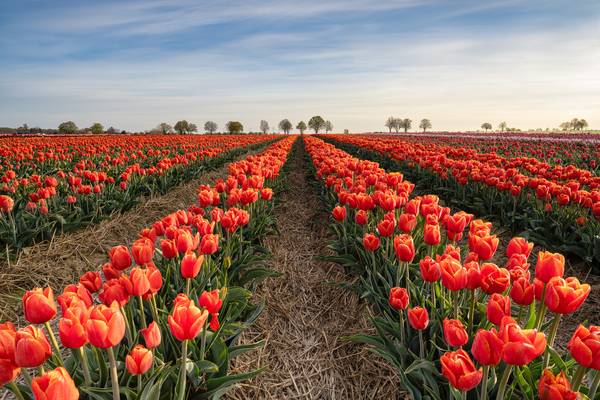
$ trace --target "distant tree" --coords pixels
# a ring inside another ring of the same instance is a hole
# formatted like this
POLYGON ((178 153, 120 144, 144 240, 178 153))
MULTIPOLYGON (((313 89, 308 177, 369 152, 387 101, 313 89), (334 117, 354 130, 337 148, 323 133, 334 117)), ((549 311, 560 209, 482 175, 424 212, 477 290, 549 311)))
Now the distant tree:
POLYGON ((412 125, 412 120, 407 118, 403 119, 401 119, 400 118, 398 127, 404 129, 405 134, 411 127, 412 125))
POLYGON ((485 130, 486 132, 491 129, 492 129, 492 127, 491 123, 486 122, 481 125, 481 128, 485 130))
POLYGON ((333 126, 331 122, 328 119, 325 123, 325 126, 324 126, 326 133, 331 132, 333 130, 333 126))
POLYGON ((68 121, 60 124, 58 128, 59 133, 64 134, 74 134, 77 132, 78 128, 76 124, 72 121, 68 121))
POLYGON ((28 125, 26 123, 21 126, 17 128, 16 129, 16 133, 19 134, 26 134, 30 133, 30 129, 28 125))
POLYGON ((284 119, 279 122, 279 129, 281 129, 287 136, 291 130, 293 126, 291 122, 287 119, 284 119))
POLYGON ((157 127, 156 129, 157 131, 163 133, 161 134, 166 134, 172 132, 173 127, 167 123, 165 122, 161 122, 157 127))
POLYGON ((587 121, 584 119, 573 118, 569 123, 570 127, 574 130, 582 130, 589 126, 588 125, 587 121))
POLYGON ((307 126, 305 122, 304 121, 300 121, 295 128, 299 130, 302 135, 307 128, 307 126))
POLYGON ((242 132, 243 130, 243 125, 238 121, 231 121, 227 122, 226 127, 227 131, 231 134, 237 134, 242 132))
POLYGON ((197 125, 193 123, 189 123, 187 132, 189 133, 193 132, 197 132, 198 130, 197 125))
POLYGON ((389 133, 391 133, 392 129, 397 129, 396 126, 397 119, 391 116, 386 120, 385 125, 389 130, 389 133))
POLYGON ((259 125, 260 127, 260 131, 264 134, 266 134, 270 129, 268 122, 265 120, 261 120, 259 125))
POLYGON ((90 132, 91 130, 92 134, 101 134, 104 132, 104 128, 103 125, 97 122, 90 127, 90 132))
POLYGON ((500 123, 498 127, 500 131, 501 132, 505 132, 507 130, 508 126, 508 124, 504 121, 500 123))
POLYGON ((178 120, 174 126, 174 128, 179 134, 183 134, 188 132, 189 126, 189 122, 186 120, 180 120, 179 122, 178 120))
POLYGON ((562 123, 559 126, 561 130, 566 131, 570 129, 571 127, 571 122, 567 121, 562 123))
POLYGON ((422 130, 423 128, 423 132, 427 132, 425 131, 433 126, 432 125, 429 119, 422 119, 419 126, 422 130))
POLYGON ((217 131, 218 127, 217 123, 216 123, 212 121, 207 121, 204 125, 204 130, 210 134, 212 134, 217 131))
POLYGON ((118 130, 112 126, 107 129, 106 133, 110 134, 114 134, 118 132, 118 130))
POLYGON ((320 129, 324 128, 325 124, 325 120, 320 116, 314 116, 309 120, 308 124, 308 128, 309 127, 315 131, 316 135, 320 129))

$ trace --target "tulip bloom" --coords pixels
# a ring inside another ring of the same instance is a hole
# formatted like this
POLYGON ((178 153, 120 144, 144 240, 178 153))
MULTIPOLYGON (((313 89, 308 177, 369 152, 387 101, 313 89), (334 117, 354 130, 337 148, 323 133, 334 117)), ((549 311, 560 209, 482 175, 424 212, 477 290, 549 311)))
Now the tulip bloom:
POLYGON ((504 268, 498 268, 494 263, 482 263, 480 270, 481 283, 480 286, 483 291, 488 294, 498 293, 502 293, 507 290, 507 289, 510 284, 510 272, 504 268))
POLYGON ((146 348, 143 345, 137 344, 126 357, 126 367, 129 373, 133 375, 141 375, 147 372, 151 368, 153 361, 153 355, 151 351, 146 348))
POLYGON ((540 400, 576 400, 578 397, 578 393, 571 390, 571 385, 564 371, 561 371, 558 375, 554 376, 551 370, 545 369, 538 385, 538 394, 540 400))
POLYGON ((183 296, 184 297, 177 297, 181 300, 176 301, 172 314, 168 318, 168 322, 173 335, 178 341, 190 340, 194 339, 200 332, 204 326, 209 314, 207 310, 202 310, 196 306, 192 301, 183 296))
POLYGON ((198 258, 195 253, 189 252, 182 258, 181 263, 181 274, 183 278, 188 279, 192 279, 196 277, 200 271, 202 265, 205 257, 201 254, 198 258))
POLYGON ((20 372, 20 368, 15 364, 15 347, 16 331, 14 325, 9 322, 0 325, 0 387, 13 381, 17 377, 20 372))
POLYGON ((345 220, 347 215, 347 211, 345 207, 339 206, 337 206, 333 209, 332 214, 333 218, 337 221, 341 222, 345 220))
POLYGON ((538 254, 538 258, 535 270, 535 277, 544 283, 548 283, 553 277, 563 277, 564 271, 565 260, 563 255, 559 253, 539 252, 538 254))
POLYGON ((220 325, 218 319, 218 315, 223 303, 223 302, 220 298, 220 294, 218 289, 215 289, 209 292, 205 290, 199 298, 199 305, 204 308, 210 313, 211 317, 210 322, 210 326, 211 330, 216 331, 219 329, 220 325))
POLYGON ((95 293, 101 288, 102 284, 102 280, 99 272, 93 271, 87 271, 80 279, 80 283, 91 293, 95 293))
POLYGON ((38 288, 26 292, 22 299, 23 307, 26 319, 31 323, 36 324, 42 324, 51 320, 57 313, 57 309, 52 289, 48 287, 44 289, 38 288))
POLYGON ((568 344, 568 348, 572 357, 581 365, 587 368, 591 368, 596 370, 600 370, 600 326, 595 326, 593 325, 587 328, 579 324, 568 344))
POLYGON ((14 381, 20 373, 21 369, 15 364, 9 360, 0 358, 0 388, 5 385, 14 381))
POLYGON ((106 282, 103 287, 102 291, 99 295, 100 301, 107 306, 110 306, 115 301, 119 304, 120 308, 129 302, 130 296, 126 286, 122 283, 127 281, 126 280, 118 279, 113 279, 106 282))
POLYGON ((487 235, 483 236, 475 235, 471 235, 469 238, 469 242, 471 246, 471 250, 477 253, 480 260, 484 261, 492 258, 496 251, 499 241, 499 239, 494 235, 487 235))
POLYGON ((172 259, 178 256, 179 254, 177 247, 174 240, 170 239, 164 239, 160 241, 161 251, 164 258, 168 259, 172 259))
POLYGON ((387 219, 383 219, 385 220, 380 221, 377 226, 377 230, 380 236, 383 237, 388 237, 392 235, 393 235, 395 228, 395 222, 391 220, 387 219))
POLYGON ((363 240, 363 244, 364 248, 368 251, 373 252, 379 248, 380 246, 380 240, 376 235, 369 233, 368 233, 364 235, 363 240))
POLYGON ((428 314, 427 309, 418 306, 408 310, 408 320, 411 326, 416 330, 422 330, 426 329, 429 323, 429 318, 428 314))
POLYGON ((494 293, 488 301, 486 309, 486 315, 488 320, 499 327, 503 318, 507 316, 510 317, 511 315, 511 305, 509 296, 504 296, 498 293, 494 293))
POLYGON ((398 227, 402 232, 407 233, 411 233, 415 228, 417 223, 417 219, 415 215, 407 213, 404 213, 400 215, 398 222, 398 227))
POLYGON ((147 328, 140 330, 146 344, 147 348, 151 349, 155 348, 160 345, 162 339, 161 332, 159 327, 155 321, 154 321, 149 324, 147 328))
POLYGON ((410 235, 406 234, 402 234, 404 235, 395 236, 393 244, 395 253, 398 259, 402 262, 410 262, 414 259, 415 253, 415 249, 413 239, 410 235))
POLYGON ((363 226, 367 224, 368 223, 369 215, 367 211, 363 210, 358 210, 355 215, 355 222, 359 225, 363 226))
POLYGON ((211 234, 207 234, 202 237, 200 245, 200 249, 202 254, 206 255, 210 255, 215 253, 218 249, 219 243, 219 239, 218 235, 211 234))
POLYGON ((132 284, 132 289, 131 294, 134 296, 142 296, 146 294, 150 289, 150 283, 147 275, 146 270, 137 267, 132 269, 129 277, 132 284))
POLYGON ((577 311, 583 302, 585 301, 591 290, 590 286, 587 284, 581 284, 577 278, 573 277, 566 278, 566 280, 560 277, 553 277, 547 284, 545 303, 549 310, 558 314, 568 314, 577 311))
POLYGON ((527 242, 527 240, 521 237, 513 237, 509 242, 506 249, 506 254, 509 259, 515 254, 521 254, 528 258, 531 253, 534 244, 527 242))
POLYGON ((31 325, 20 329, 16 332, 15 341, 15 362, 18 367, 34 368, 43 365, 47 359, 51 356, 52 352, 51 347, 42 329, 38 328, 35 325, 31 325))
POLYGON ((59 333, 61 341, 64 347, 74 349, 80 348, 88 342, 87 334, 85 328, 85 324, 88 318, 88 310, 82 308, 74 307, 74 308, 67 310, 59 322, 59 333))
POLYGON ((41 376, 34 378, 32 382, 32 391, 36 400, 75 400, 79 399, 79 392, 73 380, 66 370, 62 367, 57 368, 48 372, 41 376))
POLYGON ((469 261, 471 262, 466 262, 464 266, 466 270, 467 274, 467 279, 466 288, 472 290, 478 289, 481 285, 481 273, 479 263, 475 261, 469 261))
POLYGON ((510 292, 510 296, 513 301, 517 304, 524 306, 530 305, 534 299, 534 285, 528 281, 525 277, 521 277, 514 281, 510 292))
POLYGON ((477 369, 468 354, 462 349, 452 352, 448 352, 442 355, 440 361, 442 368, 442 373, 448 380, 453 387, 461 391, 468 391, 478 386, 482 379, 483 373, 481 368, 477 369))
POLYGON ((460 347, 468 342, 468 335, 461 321, 456 319, 451 319, 445 318, 443 321, 443 331, 445 340, 448 345, 452 347, 460 347))
POLYGON ((438 245, 440 242, 440 230, 439 225, 435 224, 425 224, 424 229, 423 238, 425 243, 430 246, 438 245))
POLYGON ((131 251, 136 264, 142 266, 148 264, 152 261, 154 253, 154 244, 148 238, 142 238, 137 240, 133 243, 131 251))
POLYGON ((465 288, 467 283, 467 270, 462 266, 460 262, 451 257, 447 257, 440 262, 441 274, 442 285, 452 291, 457 291, 465 288))
POLYGON ((114 268, 118 270, 122 270, 126 269, 130 267, 132 262, 131 256, 127 247, 123 245, 113 247, 109 252, 110 261, 114 268))
POLYGON ((494 329, 488 330, 480 329, 475 335, 471 349, 472 354, 479 364, 484 365, 498 365, 501 359, 503 342, 498 336, 498 332, 494 329))
POLYGON ((408 291, 404 288, 398 287, 394 287, 390 289, 389 298, 389 303, 392 307, 397 310, 403 310, 407 308, 409 301, 409 296, 408 291))
POLYGON ((89 341, 94 347, 105 349, 114 347, 121 342, 125 334, 125 320, 116 303, 109 307, 102 305, 98 305, 93 308, 85 325, 89 341))
POLYGON ((438 281, 441 277, 441 269, 439 263, 438 263, 430 257, 427 256, 421 259, 419 263, 421 275, 424 281, 429 282, 434 282, 438 281))
POLYGON ((510 365, 524 366, 528 364, 538 357, 543 354, 546 348, 546 338, 545 334, 534 329, 521 329, 517 323, 510 317, 506 317, 502 320, 499 332, 500 337, 504 343, 502 349, 502 358, 504 362, 510 365))

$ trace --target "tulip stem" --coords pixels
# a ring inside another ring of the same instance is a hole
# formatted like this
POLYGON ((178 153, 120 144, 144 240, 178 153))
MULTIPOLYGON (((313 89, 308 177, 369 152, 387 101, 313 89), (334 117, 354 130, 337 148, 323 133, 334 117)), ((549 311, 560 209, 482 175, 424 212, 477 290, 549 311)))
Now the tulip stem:
POLYGON ((424 342, 423 337, 422 330, 419 330, 418 333, 419 337, 420 349, 420 358, 423 359, 424 357, 424 342))
POLYGON ((596 370, 595 373, 594 379, 589 391, 588 396, 589 398, 593 400, 596 394, 598 388, 600 384, 600 371, 596 370))
POLYGON ((84 377, 85 383, 89 386, 91 382, 91 378, 87 357, 87 355, 83 346, 79 348, 79 349, 84 377))
POLYGON ((490 366, 488 365, 484 365, 483 368, 483 375, 481 391, 480 396, 480 400, 487 400, 487 395, 488 395, 487 391, 489 372, 490 366))
POLYGON ((187 353, 188 341, 184 340, 182 343, 182 347, 181 366, 179 384, 178 400, 184 400, 185 398, 187 372, 186 374, 187 358, 187 353))
POLYGON ((38 368, 39 376, 43 376, 45 374, 45 370, 43 366, 44 365, 40 365, 38 368))
POLYGON ((459 319, 459 292, 457 291, 453 291, 452 294, 452 298, 454 310, 454 317, 455 319, 459 319))
POLYGON ((498 386, 498 390, 496 398, 496 400, 504 400, 505 398, 504 394, 507 386, 508 380, 512 371, 513 367, 512 365, 507 365, 504 371, 500 382, 498 386))
POLYGON ((24 370, 22 375, 25 381, 30 388, 32 385, 32 379, 29 373, 29 371, 25 370, 24 370))
POLYGON ((139 304, 139 308, 142 325, 142 329, 143 327, 145 329, 147 327, 145 313, 144 307, 143 300, 142 296, 138 296, 139 304))
POLYGON ((577 392, 581 383, 583 376, 585 375, 586 369, 587 368, 582 365, 578 365, 578 367, 575 372, 572 378, 572 390, 576 392, 577 392))
POLYGON ((116 361, 113 348, 111 347, 107 349, 107 351, 109 360, 112 388, 113 400, 120 400, 120 393, 119 384, 116 361))
POLYGON ((142 390, 142 376, 143 375, 139 374, 137 376, 137 389, 138 395, 141 394, 142 390))
POLYGON ((561 319, 562 314, 556 314, 556 315, 553 321, 547 345, 548 347, 544 356, 543 365, 543 369, 546 369, 548 367, 550 355, 549 348, 553 347, 554 342, 561 319))
POLYGON ((205 321, 205 325, 203 328, 201 336, 201 346, 200 359, 202 362, 205 358, 206 338, 206 332, 207 326, 206 328, 206 323, 205 321))
POLYGON ((189 297, 191 285, 191 278, 187 278, 186 281, 186 295, 189 297))
POLYGON ((51 326, 50 326, 49 322, 46 322, 45 325, 51 339, 51 341, 56 351, 57 359, 58 362, 60 366, 64 366, 64 363, 62 357, 60 348, 51 326))
POLYGON ((20 390, 13 380, 9 384, 9 386, 17 399, 18 400, 24 400, 24 398, 20 390))
POLYGON ((432 305, 432 309, 435 310, 436 308, 436 282, 432 282, 431 285, 431 291, 432 305))
POLYGON ((125 307, 121 306, 121 313, 123 314, 125 322, 126 329, 126 333, 129 346, 133 346, 134 343, 131 328, 131 326, 128 315, 126 311, 125 307))
POLYGON ((545 313, 545 297, 547 286, 545 283, 544 285, 540 302, 540 305, 537 311, 535 329, 539 330, 543 322, 545 313))
POLYGON ((470 300, 469 317, 469 326, 468 330, 470 336, 471 335, 473 328, 474 319, 475 305, 475 289, 473 289, 469 292, 471 292, 470 300))

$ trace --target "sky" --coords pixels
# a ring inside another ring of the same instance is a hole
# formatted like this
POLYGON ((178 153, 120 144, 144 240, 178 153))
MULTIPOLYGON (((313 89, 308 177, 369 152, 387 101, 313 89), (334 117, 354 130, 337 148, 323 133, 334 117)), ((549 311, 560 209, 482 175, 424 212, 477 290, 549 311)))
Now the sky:
POLYGON ((347 129, 355 132, 385 130, 384 122, 390 115, 419 121, 428 117, 436 130, 475 130, 485 121, 497 126, 501 120, 521 129, 557 127, 562 121, 585 117, 591 128, 600 129, 600 1, 596 0, 264 0, 142 0, 66 1, 1 0, 0 13, 0 126, 29 126, 56 127, 61 121, 72 120, 81 128, 96 122, 132 131, 150 130, 161 122, 171 123, 184 118, 202 127, 207 120, 214 120, 221 129, 228 120, 240 120, 247 130, 257 130, 262 118, 273 127, 284 117, 295 123, 317 114, 332 122, 336 131, 347 129))

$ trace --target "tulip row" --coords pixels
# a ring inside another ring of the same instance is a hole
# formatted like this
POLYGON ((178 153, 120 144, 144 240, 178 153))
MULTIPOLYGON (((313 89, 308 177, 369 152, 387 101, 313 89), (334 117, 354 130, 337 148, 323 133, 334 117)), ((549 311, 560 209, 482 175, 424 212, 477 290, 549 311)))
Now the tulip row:
POLYGON ((55 233, 67 231, 95 222, 112 213, 130 209, 142 196, 158 193, 165 193, 169 188, 196 177, 204 171, 221 165, 252 147, 262 146, 275 137, 262 135, 220 136, 135 135, 121 138, 110 136, 86 137, 32 137, 0 139, 0 247, 16 250, 37 241, 51 238, 55 233))
POLYGON ((470 149, 439 146, 432 143, 415 143, 399 138, 364 136, 350 137, 340 136, 327 136, 325 140, 333 140, 355 154, 376 160, 387 167, 400 170, 417 185, 443 197, 452 205, 480 215, 492 215, 504 226, 554 250, 577 255, 594 267, 600 266, 600 178, 589 171, 570 166, 550 166, 533 158, 505 158, 493 153, 479 153, 470 149))
POLYGON ((129 247, 122 245, 111 248, 101 272, 93 271, 85 273, 78 283, 67 286, 55 300, 52 288, 36 288, 23 295, 23 310, 29 325, 18 329, 9 322, 0 325, 0 385, 6 385, 18 399, 71 400, 79 397, 118 400, 122 395, 130 399, 175 399, 219 397, 232 383, 257 375, 258 371, 234 375, 228 373, 230 359, 262 343, 237 345, 236 340, 242 331, 257 318, 263 307, 250 303, 251 291, 260 280, 276 274, 262 266, 266 254, 259 240, 275 230, 272 212, 272 198, 280 183, 280 174, 294 141, 290 137, 270 145, 263 153, 230 164, 227 180, 218 179, 214 186, 202 185, 198 190, 198 203, 166 216, 141 232, 139 238, 129 247))
POLYGON ((532 281, 528 260, 534 245, 521 237, 512 238, 506 246, 507 263, 503 266, 497 265, 499 240, 492 232, 492 224, 462 211, 454 213, 442 206, 436 195, 411 196, 415 185, 404 180, 399 172, 388 173, 375 162, 358 159, 318 138, 306 137, 305 144, 322 187, 325 204, 332 209, 332 230, 336 237, 330 246, 337 255, 331 258, 357 277, 356 291, 364 298, 368 299, 376 315, 373 320, 377 335, 356 335, 352 339, 371 345, 373 351, 393 365, 401 378, 401 387, 417 399, 427 396, 434 399, 461 398, 486 399, 493 395, 497 399, 575 399, 579 395, 594 398, 600 383, 600 327, 580 325, 573 334, 566 354, 560 355, 554 345, 562 317, 579 309, 590 293, 590 286, 573 277, 564 278, 564 258, 561 254, 539 251, 532 281))

